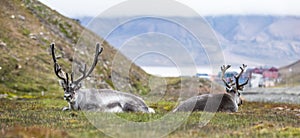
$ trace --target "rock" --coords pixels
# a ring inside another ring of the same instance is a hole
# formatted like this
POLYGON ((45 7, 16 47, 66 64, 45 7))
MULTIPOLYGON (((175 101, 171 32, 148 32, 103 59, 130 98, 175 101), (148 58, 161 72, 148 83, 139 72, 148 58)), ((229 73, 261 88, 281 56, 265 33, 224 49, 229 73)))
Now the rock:
POLYGON ((107 71, 108 67, 106 64, 103 64, 103 66, 107 71))
POLYGON ((7 98, 8 95, 6 94, 0 94, 0 99, 5 98, 7 98))
POLYGON ((7 45, 7 44, 0 40, 0 47, 6 47, 7 45))
POLYGON ((278 110, 284 110, 284 108, 282 107, 276 107, 273 109, 278 110))
POLYGON ((19 64, 18 63, 15 67, 15 69, 21 69, 23 67, 19 64))
POLYGON ((29 36, 31 39, 36 40, 37 40, 37 36, 34 34, 30 33, 29 36))
POLYGON ((23 21, 25 21, 26 18, 24 16, 20 15, 18 15, 18 18, 23 21))
POLYGON ((300 112, 300 109, 293 109, 294 112, 300 112))

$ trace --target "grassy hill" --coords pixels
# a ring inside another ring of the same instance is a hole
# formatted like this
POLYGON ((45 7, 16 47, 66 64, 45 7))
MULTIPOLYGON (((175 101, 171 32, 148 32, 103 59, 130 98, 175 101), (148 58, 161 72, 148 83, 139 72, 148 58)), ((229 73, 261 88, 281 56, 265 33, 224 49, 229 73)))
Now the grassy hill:
MULTIPOLYGON (((46 97, 50 97, 54 95, 58 96, 62 96, 62 90, 58 84, 58 80, 53 71, 53 65, 49 48, 50 43, 55 42, 56 46, 56 52, 63 58, 58 61, 61 65, 64 71, 68 72, 72 72, 72 65, 77 62, 89 64, 92 60, 94 52, 94 46, 96 42, 102 42, 103 40, 93 33, 82 27, 78 20, 68 18, 63 16, 39 2, 35 0, 12 0, 8 1, 0 1, 0 56, 1 60, 0 65, 0 94, 4 94, 10 98, 24 98, 32 96, 40 96, 42 92, 46 97), (85 45, 91 45, 87 49, 84 54, 80 54, 81 50, 74 51, 74 49, 85 49, 85 45), (75 54, 79 57, 73 56, 75 54)), ((125 88, 126 92, 130 92, 138 94, 147 94, 151 89, 149 85, 149 79, 153 78, 161 80, 167 80, 168 84, 167 93, 171 93, 180 87, 182 79, 178 78, 161 78, 149 75, 137 66, 129 61, 122 54, 118 54, 118 59, 122 59, 121 64, 130 64, 129 77, 114 70, 122 67, 112 69, 112 63, 118 51, 104 41, 104 51, 99 57, 99 61, 92 75, 93 82, 95 82, 92 87, 116 89, 114 85, 118 84, 118 88, 125 88), (112 76, 113 74, 119 82, 112 82, 112 76)), ((211 83, 205 80, 199 80, 199 92, 209 92, 211 83)))
MULTIPOLYGON (((52 10, 39 2, 35 0, 11 0, 7 1, 0 1, 0 77, 0 94, 7 94, 10 96, 24 96, 40 94, 42 92, 51 95, 57 93, 62 94, 58 84, 58 80, 53 72, 53 65, 49 49, 50 43, 55 42, 57 51, 63 57, 59 61, 63 69, 67 72, 71 72, 71 64, 73 60, 74 47, 79 38, 93 41, 93 46, 96 42, 100 42, 103 40, 91 32, 86 30, 79 24, 77 20, 67 18, 52 10), (85 35, 81 36, 83 30, 85 35)), ((112 88, 114 87, 110 79, 111 71, 111 63, 117 51, 111 47, 108 43, 104 42, 104 47, 105 51, 100 55, 100 60, 96 69, 94 72, 94 79, 95 77, 100 84, 94 84, 98 87, 103 88, 112 88)), ((135 77, 130 77, 130 85, 132 85, 132 92, 138 92, 137 88, 142 88, 147 90, 146 82, 149 75, 135 65, 131 65, 131 74, 135 73, 135 77)), ((90 51, 89 56, 93 55, 94 51, 90 51)))

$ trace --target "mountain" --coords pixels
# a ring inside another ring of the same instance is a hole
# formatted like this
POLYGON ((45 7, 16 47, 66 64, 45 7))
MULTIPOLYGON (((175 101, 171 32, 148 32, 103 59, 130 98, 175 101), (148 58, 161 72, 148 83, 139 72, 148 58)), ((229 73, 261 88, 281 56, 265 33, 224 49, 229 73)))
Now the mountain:
POLYGON ((233 57, 233 61, 234 60, 241 58, 245 62, 249 61, 254 63, 258 63, 258 65, 271 65, 279 67, 289 64, 296 61, 296 60, 300 59, 300 44, 299 39, 300 33, 296 30, 300 25, 300 17, 294 17, 288 16, 284 17, 270 16, 227 16, 223 17, 208 17, 207 19, 208 21, 219 35, 226 40, 219 39, 221 43, 224 47, 224 51, 229 57, 233 57))
MULTIPOLYGON (((280 67, 294 62, 300 58, 300 31, 297 29, 300 25, 300 17, 290 16, 246 15, 248 16, 231 16, 209 16, 204 18, 213 30, 220 44, 220 48, 224 55, 226 63, 237 65, 244 63, 253 66, 262 66, 264 65, 280 67)), ((217 56, 213 54, 209 55, 206 54, 207 49, 193 38, 191 32, 202 27, 201 23, 199 23, 200 18, 192 17, 169 17, 165 19, 184 20, 189 27, 187 31, 181 26, 162 19, 160 19, 149 17, 140 18, 132 17, 100 17, 96 18, 86 17, 77 19, 82 20, 82 24, 99 35, 107 38, 108 42, 117 48, 126 45, 134 46, 133 49, 140 48, 147 46, 157 47, 157 49, 164 47, 172 47, 175 43, 170 41, 167 37, 170 36, 177 41, 182 42, 183 46, 190 54, 198 66, 208 65, 210 59, 217 56), (154 34, 156 33, 162 33, 162 34, 154 34), (166 37, 162 36, 164 33, 166 37)), ((170 62, 166 63, 168 59, 163 59, 157 55, 156 57, 150 56, 135 63, 141 66, 171 66, 170 62)), ((123 53, 129 58, 133 57, 131 52, 123 53)), ((175 49, 177 48, 171 50, 175 53, 181 52, 183 49, 175 49)), ((203 31, 203 35, 209 34, 211 32, 203 31)))
MULTIPOLYGON (((61 65, 63 70, 67 72, 78 71, 76 64, 90 63, 93 56, 96 42, 103 42, 102 38, 87 30, 79 24, 77 20, 71 19, 63 16, 51 9, 36 0, 1 0, 0 3, 0 64, 0 94, 16 95, 16 93, 20 95, 42 94, 51 95, 60 94, 64 91, 59 87, 58 79, 55 75, 53 69, 53 63, 49 47, 50 43, 55 42, 57 54, 62 57, 58 61, 61 65), (78 48, 83 48, 92 49, 89 51, 78 51, 78 48), (86 40, 84 42, 79 40, 86 40)), ((99 57, 99 62, 90 80, 84 81, 87 87, 116 88, 113 82, 111 74, 115 74, 114 79, 129 80, 127 84, 120 84, 130 88, 129 92, 137 92, 149 89, 146 85, 149 75, 142 70, 137 66, 133 64, 130 67, 130 76, 125 76, 111 69, 112 67, 113 57, 119 52, 110 45, 104 41, 103 45, 104 49, 103 53, 99 57)), ((123 55, 119 55, 123 60, 119 62, 129 62, 123 55)), ((77 73, 75 76, 81 75, 77 73)))

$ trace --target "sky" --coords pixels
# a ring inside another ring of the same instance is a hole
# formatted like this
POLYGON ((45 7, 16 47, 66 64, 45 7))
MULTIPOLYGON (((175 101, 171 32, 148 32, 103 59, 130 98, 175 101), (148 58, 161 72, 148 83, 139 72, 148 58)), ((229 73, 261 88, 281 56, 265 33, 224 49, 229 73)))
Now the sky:
MULTIPOLYGON (((283 16, 287 15, 298 16, 300 15, 300 0, 204 0, 173 0, 178 3, 182 4, 192 9, 202 16, 230 15, 243 15, 247 14, 270 15, 278 15, 283 16)), ((96 16, 105 11, 126 1, 127 0, 38 0, 51 8, 68 17, 73 17, 92 16, 96 16)), ((130 15, 139 14, 143 13, 143 8, 139 8, 139 6, 134 6, 140 11, 137 12, 128 7, 126 13, 130 15)), ((158 10, 156 14, 159 14, 168 16, 168 15, 172 16, 173 13, 168 11, 158 10)), ((160 4, 158 5, 169 4, 167 3, 162 3, 167 0, 159 0, 160 4)), ((189 16, 183 12, 180 12, 179 16, 189 16)), ((150 11, 155 13, 156 9, 150 11)), ((178 12, 174 14, 178 16, 178 12)), ((174 1, 170 0, 168 1, 174 1)), ((147 11, 144 12, 147 13, 147 11)))

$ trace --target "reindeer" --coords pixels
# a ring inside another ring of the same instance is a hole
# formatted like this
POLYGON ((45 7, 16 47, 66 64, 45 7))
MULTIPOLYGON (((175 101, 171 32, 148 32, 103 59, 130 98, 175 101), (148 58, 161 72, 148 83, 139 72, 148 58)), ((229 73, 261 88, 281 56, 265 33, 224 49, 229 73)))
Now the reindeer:
POLYGON ((221 77, 226 87, 226 93, 210 94, 205 94, 197 96, 192 97, 182 102, 178 107, 173 110, 173 112, 184 111, 205 111, 212 112, 216 111, 229 112, 237 112, 238 110, 238 106, 242 105, 242 101, 240 97, 240 92, 238 91, 242 91, 244 87, 248 82, 249 78, 242 84, 239 84, 239 79, 242 74, 247 66, 243 64, 241 68, 240 66, 241 72, 235 76, 234 75, 235 82, 234 80, 230 78, 228 83, 226 80, 224 76, 227 69, 228 69, 232 66, 229 65, 225 66, 226 65, 221 66, 222 75, 221 77))
POLYGON ((153 109, 148 107, 142 99, 132 94, 117 91, 108 89, 81 89, 81 81, 88 77, 90 75, 97 64, 98 60, 98 56, 102 53, 103 49, 97 42, 96 47, 96 52, 91 67, 87 71, 86 64, 78 70, 82 75, 78 79, 74 80, 73 71, 70 75, 62 70, 60 65, 56 62, 58 58, 55 55, 55 45, 53 42, 50 46, 53 60, 54 64, 54 71, 56 75, 61 81, 61 85, 64 91, 64 98, 68 103, 69 106, 63 108, 63 111, 70 110, 85 110, 90 111, 113 112, 137 112, 150 113, 154 113, 153 109), (70 76, 70 81, 69 79, 70 76))

